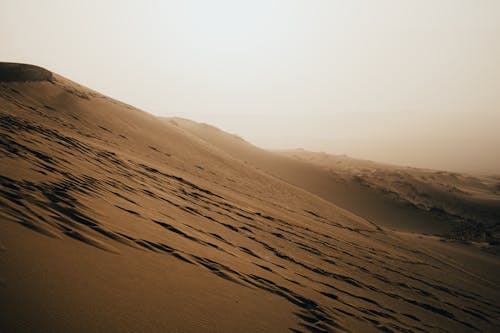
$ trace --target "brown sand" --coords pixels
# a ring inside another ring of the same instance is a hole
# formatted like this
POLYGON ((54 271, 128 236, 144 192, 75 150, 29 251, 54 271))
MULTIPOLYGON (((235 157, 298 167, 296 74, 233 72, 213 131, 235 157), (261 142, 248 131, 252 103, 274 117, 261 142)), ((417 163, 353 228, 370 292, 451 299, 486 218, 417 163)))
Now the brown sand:
POLYGON ((182 128, 90 90, 54 74, 50 80, 0 83, 1 178, 0 269, 0 332, 135 331, 158 332, 327 332, 428 331, 432 332, 493 331, 499 327, 498 286, 494 280, 472 274, 469 268, 422 249, 417 240, 411 241, 396 233, 388 231, 313 194, 219 148, 182 128))
POLYGON ((500 233, 498 222, 500 218, 500 176, 474 176, 442 171, 402 167, 351 158, 343 155, 309 152, 302 149, 272 152, 258 148, 236 136, 222 131, 212 126, 180 118, 169 118, 167 122, 176 124, 199 138, 236 158, 240 159, 290 183, 305 189, 339 206, 375 222, 380 226, 397 230, 435 234, 448 234, 453 231, 459 221, 468 221, 475 224, 483 224, 492 234, 500 233))

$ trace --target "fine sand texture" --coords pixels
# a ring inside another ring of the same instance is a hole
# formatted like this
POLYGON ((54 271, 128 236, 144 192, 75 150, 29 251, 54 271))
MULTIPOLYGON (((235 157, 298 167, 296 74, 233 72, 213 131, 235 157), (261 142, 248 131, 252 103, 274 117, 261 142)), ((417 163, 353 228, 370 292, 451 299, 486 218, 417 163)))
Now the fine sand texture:
POLYGON ((475 176, 443 171, 402 167, 352 158, 342 155, 311 152, 300 149, 284 151, 267 151, 254 146, 240 138, 209 125, 179 118, 171 118, 166 120, 183 128, 187 131, 227 153, 290 183, 307 190, 339 206, 374 222, 380 226, 397 230, 442 235, 458 239, 500 242, 500 176, 475 176))
MULTIPOLYGON (((478 273, 474 265, 465 265, 456 258, 464 258, 453 244, 390 230, 343 208, 308 188, 289 181, 245 157, 201 138, 173 119, 161 119, 79 85, 56 74, 45 76, 22 74, 18 80, 9 75, 0 84, 0 332, 437 332, 495 332, 500 326, 500 313, 498 280, 478 273)), ((500 271, 497 256, 477 251, 468 260, 478 257, 494 272, 500 271)), ((277 156, 325 174, 330 175, 324 168, 289 157, 277 156)), ((21 73, 39 73, 29 66, 21 65, 21 73)), ((10 64, 0 64, 0 73, 7 71, 10 64)))

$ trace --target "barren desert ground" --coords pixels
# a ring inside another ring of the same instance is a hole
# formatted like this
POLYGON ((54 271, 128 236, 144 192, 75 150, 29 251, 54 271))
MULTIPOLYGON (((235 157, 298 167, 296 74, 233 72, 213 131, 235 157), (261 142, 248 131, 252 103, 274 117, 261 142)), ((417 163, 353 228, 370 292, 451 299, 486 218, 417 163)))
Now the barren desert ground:
POLYGON ((177 118, 159 118, 35 66, 0 63, 0 332, 451 332, 494 332, 500 330, 500 261, 497 252, 500 209, 499 178, 409 168, 303 151, 269 152, 211 126, 177 118))

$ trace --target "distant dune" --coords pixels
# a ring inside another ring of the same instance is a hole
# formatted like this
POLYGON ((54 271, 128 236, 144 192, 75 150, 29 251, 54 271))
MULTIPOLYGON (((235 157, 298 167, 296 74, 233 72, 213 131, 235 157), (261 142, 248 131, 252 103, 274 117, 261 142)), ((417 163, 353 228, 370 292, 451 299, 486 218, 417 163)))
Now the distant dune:
MULTIPOLYGON (((322 153, 315 153, 302 150, 292 150, 290 151, 281 151, 280 154, 318 166, 330 172, 334 177, 347 183, 357 182, 380 197, 395 201, 419 210, 431 217, 438 219, 437 223, 447 225, 450 229, 444 235, 465 240, 476 240, 489 241, 496 244, 500 241, 500 176, 475 176, 453 172, 402 167, 322 153)), ((398 225, 394 224, 394 228, 398 229, 398 225)), ((418 229, 418 225, 413 228, 418 229)))
MULTIPOLYGON (((459 332, 496 331, 500 327, 499 282, 496 273, 500 266, 498 257, 479 251, 476 247, 445 243, 434 237, 392 231, 334 203, 339 191, 328 167, 261 150, 211 126, 180 119, 160 119, 131 106, 102 95, 55 74, 24 65, 0 64, 0 86, 0 208, 0 332, 397 332, 459 332)), ((393 200, 386 199, 388 207, 396 207, 393 200)), ((409 211, 404 204, 399 216, 409 211)), ((366 186, 360 183, 356 190, 363 191, 366 186)), ((344 192, 355 201, 354 192, 344 192)))

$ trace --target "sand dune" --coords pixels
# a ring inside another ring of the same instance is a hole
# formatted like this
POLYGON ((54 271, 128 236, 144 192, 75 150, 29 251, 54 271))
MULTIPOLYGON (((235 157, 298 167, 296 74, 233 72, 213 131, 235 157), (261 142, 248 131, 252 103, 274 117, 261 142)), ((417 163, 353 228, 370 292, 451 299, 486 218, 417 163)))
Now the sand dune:
POLYGON ((381 196, 376 192, 369 189, 358 181, 347 181, 345 177, 339 177, 328 169, 313 163, 258 148, 232 135, 205 124, 199 124, 188 120, 172 119, 178 124, 191 133, 236 158, 241 159, 254 166, 272 175, 317 195, 345 209, 356 213, 376 223, 380 226, 392 228, 397 227, 398 230, 413 231, 431 233, 444 233, 450 230, 450 225, 400 201, 396 201, 391 198, 381 196))
POLYGON ((48 81, 52 79, 52 73, 45 69, 37 66, 31 65, 22 64, 14 63, 3 63, 0 67, 0 82, 25 82, 32 81, 30 82, 39 81, 48 81))
POLYGON ((495 243, 499 242, 500 200, 500 178, 496 176, 474 176, 442 171, 403 167, 350 158, 346 156, 309 152, 301 149, 285 151, 270 152, 254 146, 240 138, 209 125, 197 123, 186 119, 174 118, 170 120, 194 135, 236 158, 242 159, 271 174, 307 190, 348 210, 356 213, 376 223, 380 226, 403 231, 419 232, 444 235, 455 238, 472 239, 495 243))
MULTIPOLYGON (((471 270, 405 236, 383 229, 362 217, 339 207, 305 186, 291 182, 260 164, 254 146, 237 144, 241 139, 228 140, 233 147, 225 147, 194 134, 177 120, 159 121, 156 117, 83 87, 56 74, 45 79, 24 74, 17 82, 10 76, 0 83, 1 178, 0 269, 0 332, 126 331, 209 332, 418 332, 459 332, 494 331, 500 327, 498 283, 493 279, 477 275, 471 270)), ((321 181, 331 173, 320 166, 279 156, 300 168, 317 171, 320 176, 309 181, 321 181)), ((491 265, 498 271, 498 260, 492 256, 491 265)), ((23 73, 32 73, 31 67, 21 67, 23 73)))
POLYGON ((322 153, 316 153, 299 150, 293 151, 282 151, 281 154, 316 165, 330 172, 337 178, 349 183, 358 182, 366 188, 384 197, 417 209, 440 220, 441 224, 446 223, 452 228, 447 234, 455 238, 481 240, 496 243, 500 240, 500 194, 499 190, 500 182, 500 176, 474 176, 460 173, 395 166, 322 153))

